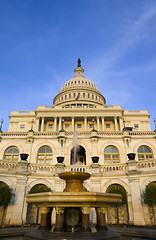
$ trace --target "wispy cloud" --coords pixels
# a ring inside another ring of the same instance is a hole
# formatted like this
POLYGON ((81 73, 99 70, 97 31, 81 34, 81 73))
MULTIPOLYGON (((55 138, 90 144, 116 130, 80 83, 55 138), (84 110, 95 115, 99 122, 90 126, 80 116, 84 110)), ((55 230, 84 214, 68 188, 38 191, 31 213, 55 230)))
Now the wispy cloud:
POLYGON ((99 76, 103 73, 109 71, 107 70, 113 68, 114 65, 117 60, 122 57, 125 56, 128 51, 137 44, 141 42, 142 41, 151 39, 151 35, 150 31, 155 30, 155 26, 150 25, 150 28, 148 25, 152 19, 156 16, 156 4, 152 5, 147 4, 149 5, 144 6, 144 7, 139 15, 135 18, 133 16, 127 20, 127 27, 126 25, 127 32, 125 29, 123 36, 119 38, 121 39, 113 46, 115 47, 111 47, 111 50, 106 53, 105 53, 99 58, 99 62, 96 62, 96 67, 95 67, 91 69, 95 69, 92 72, 93 77, 95 76, 99 76))

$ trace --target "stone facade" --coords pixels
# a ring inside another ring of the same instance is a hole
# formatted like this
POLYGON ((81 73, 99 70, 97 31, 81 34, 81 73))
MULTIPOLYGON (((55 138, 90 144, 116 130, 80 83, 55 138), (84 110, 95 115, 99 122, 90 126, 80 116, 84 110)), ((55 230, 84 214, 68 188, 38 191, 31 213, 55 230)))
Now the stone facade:
MULTIPOLYGON (((0 181, 4 182, 12 188, 15 195, 7 208, 5 216, 4 224, 23 224, 27 222, 34 223, 36 220, 37 208, 26 204, 26 196, 32 187, 38 184, 43 184, 50 188, 55 192, 63 191, 64 187, 64 182, 58 178, 58 173, 65 171, 76 170, 85 171, 91 173, 91 178, 85 182, 85 187, 88 191, 105 192, 111 184, 118 184, 124 187, 127 193, 129 222, 130 224, 141 225, 153 225, 153 217, 150 209, 142 203, 141 195, 148 183, 156 181, 156 133, 151 131, 149 120, 150 116, 146 110, 124 110, 118 105, 106 105, 106 101, 104 97, 98 90, 95 84, 83 76, 84 69, 79 65, 75 70, 75 76, 64 84, 60 92, 56 95, 52 106, 40 106, 34 111, 13 111, 9 116, 10 120, 9 131, 0 133, 0 181), (76 163, 72 159, 73 138, 74 131, 78 132, 78 144, 80 148, 76 163), (20 161, 19 153, 25 153, 29 154, 28 161, 20 161), (135 160, 128 161, 127 153, 136 153, 135 160), (64 161, 62 164, 57 162, 57 156, 64 156, 64 161), (92 162, 92 156, 98 156, 100 160, 96 163, 92 162)), ((108 223, 115 223, 115 212, 114 207, 110 207, 106 212, 106 218, 108 223)), ((127 211, 125 206, 120 206, 119 211, 120 223, 126 223, 127 219, 127 211)), ((90 221, 94 220, 95 214, 93 209, 93 214, 90 214, 90 221)))

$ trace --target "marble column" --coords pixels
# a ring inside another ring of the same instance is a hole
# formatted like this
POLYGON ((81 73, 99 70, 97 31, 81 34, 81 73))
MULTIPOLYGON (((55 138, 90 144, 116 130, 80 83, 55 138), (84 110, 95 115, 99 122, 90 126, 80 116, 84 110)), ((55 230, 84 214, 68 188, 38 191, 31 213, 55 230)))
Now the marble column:
POLYGON ((54 117, 54 131, 57 131, 57 117, 54 117))
POLYGON ((99 118, 99 117, 97 117, 97 131, 101 130, 100 129, 99 118))
POLYGON ((75 129, 75 120, 73 116, 72 118, 72 131, 76 130, 75 129))
POLYGON ((88 207, 83 207, 81 208, 82 214, 82 231, 89 232, 91 231, 89 220, 89 218, 90 208, 88 207))
POLYGON ((86 132, 87 130, 87 117, 84 117, 84 126, 86 132))
POLYGON ((123 121, 122 117, 119 117, 119 121, 120 131, 124 130, 123 129, 123 121))
POLYGON ((62 128, 62 117, 59 117, 59 132, 62 128))
POLYGON ((38 132, 39 130, 39 120, 41 119, 37 118, 36 120, 35 131, 38 132))
POLYGON ((102 121, 102 131, 105 131, 104 118, 105 117, 101 117, 102 121))
POLYGON ((45 131, 44 130, 44 123, 45 119, 46 118, 42 117, 41 128, 41 132, 45 131))
POLYGON ((115 131, 118 131, 117 121, 117 117, 114 117, 114 127, 115 131))

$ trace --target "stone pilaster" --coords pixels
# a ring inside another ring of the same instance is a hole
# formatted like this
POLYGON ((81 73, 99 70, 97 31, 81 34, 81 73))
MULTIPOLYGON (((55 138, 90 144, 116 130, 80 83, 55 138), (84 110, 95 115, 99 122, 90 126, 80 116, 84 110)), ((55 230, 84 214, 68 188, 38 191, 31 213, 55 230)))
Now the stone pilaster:
POLYGON ((143 211, 143 207, 141 201, 141 194, 140 189, 138 176, 135 174, 136 175, 132 175, 128 177, 130 189, 131 195, 131 199, 133 211, 133 224, 136 225, 145 225, 145 223, 143 211))
MULTIPOLYGON (((26 223, 26 216, 25 197, 26 193, 27 179, 27 175, 23 175, 25 174, 21 175, 18 175, 17 178, 15 193, 14 202, 12 213, 10 224, 22 224, 26 223)), ((25 170, 25 166, 24 168, 22 163, 21 167, 21 171, 24 172, 25 170)))

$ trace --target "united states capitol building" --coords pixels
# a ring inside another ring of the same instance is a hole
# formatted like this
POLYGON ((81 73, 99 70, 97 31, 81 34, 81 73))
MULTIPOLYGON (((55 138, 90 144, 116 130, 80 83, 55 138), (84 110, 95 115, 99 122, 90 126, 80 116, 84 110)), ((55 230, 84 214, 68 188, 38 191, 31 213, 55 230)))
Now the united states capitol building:
MULTIPOLYGON (((65 82, 60 91, 54 98, 52 106, 38 106, 38 108, 32 111, 14 111, 9 115, 10 121, 8 132, 0 132, 0 182, 6 184, 13 189, 14 195, 5 212, 4 224, 13 224, 40 223, 40 209, 35 205, 27 204, 26 200, 26 196, 33 187, 39 184, 45 185, 54 192, 62 192, 64 188, 64 181, 58 178, 58 173, 65 171, 84 171, 91 174, 91 178, 87 180, 84 184, 87 191, 106 192, 109 186, 113 184, 117 184, 123 187, 127 193, 128 211, 124 205, 119 207, 119 223, 127 223, 127 218, 130 224, 139 225, 152 225, 154 220, 150 207, 144 204, 141 197, 146 186, 150 183, 156 181, 156 133, 151 130, 149 120, 150 114, 145 110, 125 110, 119 105, 107 105, 105 97, 100 92, 92 81, 84 77, 84 70, 81 66, 80 60, 78 60, 78 64, 74 71, 76 76, 65 82), (78 144, 76 161, 73 160, 73 136, 76 132, 78 139, 78 144), (29 154, 27 161, 21 160, 19 155, 23 153, 29 154), (135 159, 129 160, 127 154, 130 153, 135 153, 135 159), (64 157, 64 161, 58 161, 59 157, 64 157)), ((115 224, 115 211, 113 205, 105 210, 107 223, 115 224)), ((95 215, 94 208, 90 213, 90 221, 94 223, 95 215)), ((55 210, 52 216, 52 222, 55 217, 55 210)), ((2 208, 1 206, 0 217, 2 219, 2 208)))

